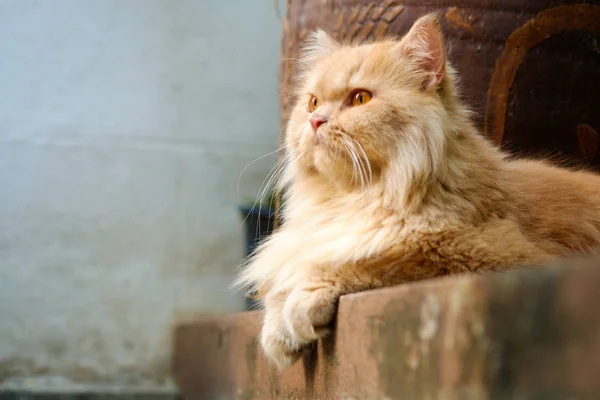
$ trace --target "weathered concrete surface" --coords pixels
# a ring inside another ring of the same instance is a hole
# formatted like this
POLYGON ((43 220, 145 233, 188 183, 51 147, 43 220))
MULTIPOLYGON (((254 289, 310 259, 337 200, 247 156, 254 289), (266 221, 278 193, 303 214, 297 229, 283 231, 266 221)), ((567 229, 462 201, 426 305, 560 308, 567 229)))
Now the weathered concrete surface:
POLYGON ((259 312, 205 318, 179 326, 175 335, 173 368, 176 380, 185 398, 286 399, 517 399, 600 398, 600 268, 600 260, 571 261, 567 265, 553 266, 540 270, 517 270, 509 273, 442 279, 345 296, 341 299, 334 334, 306 351, 302 362, 281 373, 269 367, 256 343, 262 318, 259 312))

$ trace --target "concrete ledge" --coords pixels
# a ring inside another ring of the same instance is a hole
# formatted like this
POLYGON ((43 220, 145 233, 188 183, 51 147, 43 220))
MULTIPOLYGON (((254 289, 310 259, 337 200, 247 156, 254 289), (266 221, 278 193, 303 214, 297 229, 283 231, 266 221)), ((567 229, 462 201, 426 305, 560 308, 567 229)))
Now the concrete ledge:
POLYGON ((181 397, 175 385, 170 382, 164 382, 160 384, 125 384, 90 382, 75 382, 60 376, 37 376, 33 377, 10 378, 0 382, 0 400, 179 400, 181 397))
POLYGON ((108 387, 105 389, 98 388, 86 390, 40 390, 18 389, 0 389, 0 400, 180 400, 181 396, 177 392, 169 391, 135 389, 129 390, 108 387))
POLYGON ((262 316, 258 312, 204 318, 178 326, 175 336, 173 368, 176 380, 185 399, 419 399, 529 399, 600 398, 600 259, 568 261, 562 265, 534 270, 520 270, 507 273, 441 279, 345 296, 340 301, 335 331, 332 335, 305 352, 302 362, 281 373, 269 367, 257 345, 262 316))
MULTIPOLYGON (((150 392, 116 392, 112 391, 88 392, 50 392, 32 391, 10 390, 0 390, 0 400, 178 400, 182 397, 174 394, 165 394, 150 392)), ((202 400, 202 397, 197 398, 202 400)))

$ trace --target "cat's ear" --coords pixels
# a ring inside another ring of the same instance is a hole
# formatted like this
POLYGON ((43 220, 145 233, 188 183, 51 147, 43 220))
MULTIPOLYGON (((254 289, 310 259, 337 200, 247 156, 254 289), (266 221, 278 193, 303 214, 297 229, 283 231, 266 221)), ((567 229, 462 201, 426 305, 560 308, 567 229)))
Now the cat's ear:
POLYGON ((430 14, 420 18, 415 22, 410 30, 401 40, 398 45, 403 56, 412 59, 423 77, 423 87, 428 90, 437 88, 441 83, 446 71, 446 54, 443 36, 440 24, 435 14, 430 14))
POLYGON ((313 32, 312 32, 308 41, 303 50, 303 61, 310 64, 320 58, 328 55, 340 48, 340 44, 321 28, 313 32))

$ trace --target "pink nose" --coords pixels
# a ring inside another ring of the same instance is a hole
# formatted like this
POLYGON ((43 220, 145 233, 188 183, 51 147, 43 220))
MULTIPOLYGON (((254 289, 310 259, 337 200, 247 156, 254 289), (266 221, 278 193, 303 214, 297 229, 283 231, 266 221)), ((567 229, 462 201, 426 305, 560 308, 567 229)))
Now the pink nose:
POLYGON ((310 117, 309 121, 314 131, 316 132, 320 125, 327 122, 328 121, 326 117, 322 115, 318 114, 314 114, 310 117))

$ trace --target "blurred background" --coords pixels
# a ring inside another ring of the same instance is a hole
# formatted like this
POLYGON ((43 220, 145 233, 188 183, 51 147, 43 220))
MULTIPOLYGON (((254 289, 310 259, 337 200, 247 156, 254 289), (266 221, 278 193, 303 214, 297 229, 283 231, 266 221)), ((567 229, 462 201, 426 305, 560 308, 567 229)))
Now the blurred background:
POLYGON ((45 377, 60 383, 76 382, 161 383, 168 375, 171 330, 174 322, 200 314, 242 311, 245 307, 244 294, 229 289, 235 270, 244 256, 244 229, 238 207, 252 201, 277 158, 276 153, 252 164, 242 175, 238 192, 238 177, 248 162, 277 149, 280 119, 277 84, 281 29, 275 4, 270 0, 250 1, 146 0, 58 1, 0 0, 0 385, 9 385, 24 377, 45 377))

